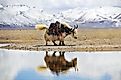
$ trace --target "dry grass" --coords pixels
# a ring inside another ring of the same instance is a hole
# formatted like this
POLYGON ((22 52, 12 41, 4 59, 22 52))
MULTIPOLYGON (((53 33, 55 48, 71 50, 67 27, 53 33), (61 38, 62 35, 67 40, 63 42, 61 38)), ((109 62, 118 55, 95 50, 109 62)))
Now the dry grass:
MULTIPOLYGON (((65 44, 72 45, 79 45, 77 46, 84 45, 105 45, 103 44, 110 45, 116 45, 121 44, 121 29, 115 29, 109 28, 111 29, 79 29, 78 32, 78 39, 76 40, 72 38, 71 37, 71 36, 66 37, 65 40, 65 44)), ((0 43, 12 43, 19 44, 34 45, 45 45, 44 37, 44 33, 45 31, 28 30, 0 30, 0 43)), ((50 44, 52 44, 51 41, 50 44)))
POLYGON ((77 40, 82 41, 78 43, 86 44, 95 45, 99 45, 104 44, 102 45, 107 44, 105 45, 109 44, 107 45, 116 44, 114 45, 119 44, 121 44, 121 35, 120 37, 121 33, 121 29, 82 29, 84 30, 79 30, 79 39, 77 40))
POLYGON ((34 42, 40 41, 40 42, 44 41, 43 35, 44 31, 29 30, 0 30, 0 43, 9 43, 22 44, 23 42, 23 44, 27 43, 25 44, 30 44, 34 42))

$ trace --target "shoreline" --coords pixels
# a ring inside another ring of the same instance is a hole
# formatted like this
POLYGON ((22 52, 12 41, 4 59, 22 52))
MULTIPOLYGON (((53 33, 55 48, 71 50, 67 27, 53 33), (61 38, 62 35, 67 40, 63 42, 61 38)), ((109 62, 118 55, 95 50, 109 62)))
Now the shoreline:
POLYGON ((35 46, 29 47, 31 46, 23 46, 19 47, 15 45, 8 45, 4 46, 1 46, 0 49, 16 50, 22 50, 37 51, 61 51, 76 52, 81 52, 79 51, 84 52, 89 52, 104 51, 121 51, 121 45, 95 45, 97 46, 93 45, 87 45, 77 46, 73 45, 61 46, 53 46, 51 45, 47 46, 43 45, 35 46))

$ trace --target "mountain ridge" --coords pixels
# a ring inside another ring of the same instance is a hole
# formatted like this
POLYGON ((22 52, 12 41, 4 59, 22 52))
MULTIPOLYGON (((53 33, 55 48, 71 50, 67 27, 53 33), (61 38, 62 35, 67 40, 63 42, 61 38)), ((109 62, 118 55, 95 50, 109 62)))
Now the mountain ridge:
POLYGON ((70 24, 71 25, 78 24, 79 26, 86 27, 121 27, 121 8, 117 7, 106 7, 90 8, 92 9, 86 8, 80 8, 80 7, 72 9, 62 11, 58 12, 49 13, 49 12, 42 9, 38 9, 35 7, 30 7, 26 5, 10 5, 4 6, 0 5, 0 16, 1 20, 0 21, 0 25, 9 25, 21 27, 26 27, 33 26, 39 23, 47 24, 48 26, 51 22, 55 22, 56 20, 66 22, 70 24))

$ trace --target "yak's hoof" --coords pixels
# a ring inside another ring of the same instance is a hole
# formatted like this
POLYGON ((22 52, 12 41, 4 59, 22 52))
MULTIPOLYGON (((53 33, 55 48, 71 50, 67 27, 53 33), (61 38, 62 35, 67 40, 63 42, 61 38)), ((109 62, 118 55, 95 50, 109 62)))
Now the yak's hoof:
POLYGON ((56 46, 57 46, 57 44, 53 44, 56 46))
POLYGON ((61 46, 61 43, 58 44, 61 46))

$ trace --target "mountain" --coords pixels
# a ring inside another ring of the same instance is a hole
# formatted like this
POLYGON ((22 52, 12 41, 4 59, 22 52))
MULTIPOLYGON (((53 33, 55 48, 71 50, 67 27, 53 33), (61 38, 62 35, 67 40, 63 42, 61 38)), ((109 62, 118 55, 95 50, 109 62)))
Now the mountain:
POLYGON ((4 6, 0 5, 0 28, 34 28, 34 25, 41 23, 49 25, 51 22, 55 22, 56 20, 60 21, 64 21, 70 24, 71 25, 77 24, 81 26, 79 27, 121 27, 121 8, 117 7, 107 7, 89 8, 80 8, 80 7, 72 9, 62 11, 54 12, 50 12, 46 10, 35 8, 37 7, 33 7, 26 5, 8 5, 4 6))
POLYGON ((100 8, 96 8, 90 9, 86 8, 80 9, 82 8, 71 9, 67 11, 63 12, 62 13, 64 17, 65 17, 73 22, 77 23, 81 26, 86 27, 121 27, 121 8, 115 7, 98 7, 100 8))
POLYGON ((32 8, 26 5, 6 5, 8 6, 4 6, 3 9, 0 9, 0 25, 1 25, 0 27, 5 28, 3 27, 17 28, 15 27, 20 28, 26 28, 28 25, 28 28, 32 26, 34 27, 35 24, 40 23, 48 23, 49 20, 50 22, 53 18, 52 15, 48 14, 48 13, 41 9, 37 9, 34 7, 32 7, 32 8))

